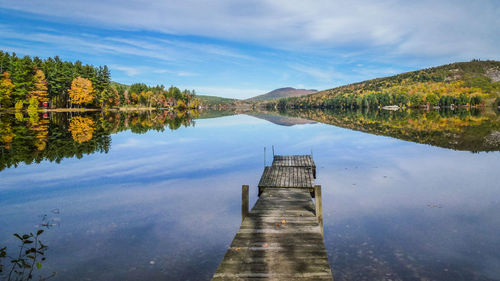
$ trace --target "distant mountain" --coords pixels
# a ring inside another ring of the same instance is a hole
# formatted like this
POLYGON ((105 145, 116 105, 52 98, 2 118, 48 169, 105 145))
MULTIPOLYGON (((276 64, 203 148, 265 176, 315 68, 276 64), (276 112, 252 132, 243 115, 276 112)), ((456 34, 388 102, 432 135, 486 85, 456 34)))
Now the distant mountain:
POLYGON ((247 99, 247 101, 256 101, 269 100, 287 97, 295 97, 302 96, 310 94, 317 92, 317 90, 312 90, 314 89, 309 90, 305 89, 296 89, 291 87, 288 87, 284 88, 279 88, 265 94, 257 96, 247 99))

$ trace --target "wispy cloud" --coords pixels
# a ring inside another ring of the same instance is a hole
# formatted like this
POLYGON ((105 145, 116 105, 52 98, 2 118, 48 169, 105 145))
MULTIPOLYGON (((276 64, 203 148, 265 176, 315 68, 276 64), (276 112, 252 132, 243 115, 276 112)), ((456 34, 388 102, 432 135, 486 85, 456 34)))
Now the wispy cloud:
MULTIPOLYGON (((433 56, 446 55, 459 56, 480 55, 485 54, 499 56, 495 49, 500 43, 497 28, 500 23, 498 15, 500 10, 498 2, 492 0, 470 1, 455 1, 447 0, 410 2, 393 0, 377 1, 362 0, 346 2, 321 0, 307 3, 297 0, 259 0, 249 3, 226 0, 207 2, 191 0, 178 2, 154 0, 145 5, 135 0, 120 1, 119 5, 116 1, 79 0, 70 2, 59 0, 47 2, 22 0, 14 1, 0 0, 3 7, 37 14, 54 16, 77 22, 117 28, 153 30, 171 34, 198 35, 232 40, 252 42, 269 46, 288 48, 314 45, 318 47, 354 46, 365 48, 380 46, 392 46, 391 50, 416 55, 433 56), (464 38, 475 43, 464 45, 464 38)), ((204 49, 209 52, 240 57, 240 54, 208 48, 204 49)))
POLYGON ((113 80, 124 83, 142 82, 153 84, 189 85, 200 93, 228 97, 245 98, 281 87, 299 85, 304 88, 323 89, 382 76, 471 58, 500 59, 500 37, 497 29, 500 24, 500 4, 494 0, 463 1, 445 0, 426 0, 409 2, 400 0, 371 1, 367 0, 344 1, 334 0, 303 1, 295 0, 257 0, 249 2, 228 0, 206 1, 193 0, 177 1, 150 0, 147 4, 138 0, 86 0, 62 1, 20 0, 14 1, 0 0, 0 43, 3 50, 14 51, 23 55, 49 56, 60 55, 63 59, 78 60, 95 64, 111 65, 113 80))
POLYGON ((137 67, 133 67, 117 65, 111 65, 109 66, 111 70, 115 70, 115 69, 126 73, 129 76, 134 76, 140 73, 139 69, 137 67))
POLYGON ((335 71, 330 68, 331 69, 321 69, 321 68, 304 65, 298 64, 289 64, 289 67, 294 70, 308 75, 315 78, 320 81, 323 82, 331 82, 336 79, 339 79, 345 77, 345 75, 335 71))
POLYGON ((153 69, 152 72, 161 74, 166 73, 172 74, 183 77, 189 77, 196 76, 199 74, 187 71, 176 71, 165 69, 153 69))

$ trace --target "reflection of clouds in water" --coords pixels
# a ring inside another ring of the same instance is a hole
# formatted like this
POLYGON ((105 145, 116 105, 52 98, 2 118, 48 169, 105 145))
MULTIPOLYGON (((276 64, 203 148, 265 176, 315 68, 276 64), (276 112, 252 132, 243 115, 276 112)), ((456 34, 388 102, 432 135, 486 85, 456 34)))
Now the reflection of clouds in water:
POLYGON ((197 120, 197 126, 159 133, 151 131, 141 136, 126 132, 113 135, 113 146, 108 154, 93 154, 80 159, 65 159, 62 164, 46 163, 3 170, 0 185, 0 224, 6 226, 6 233, 14 232, 26 224, 27 217, 56 207, 61 209, 62 228, 46 235, 52 239, 53 263, 76 275, 94 277, 99 271, 103 279, 116 279, 137 274, 137 278, 161 279, 168 275, 187 280, 193 264, 200 265, 198 279, 209 279, 240 225, 241 184, 250 184, 255 202, 255 188, 263 168, 262 148, 274 144, 277 154, 308 154, 312 148, 318 169, 318 183, 323 186, 323 206, 325 226, 325 239, 335 272, 341 272, 339 280, 358 274, 375 279, 389 278, 393 280, 413 278, 413 274, 432 279, 445 279, 440 265, 465 276, 474 270, 479 276, 498 276, 498 271, 492 265, 498 264, 497 233, 500 233, 499 210, 498 170, 500 153, 481 153, 457 152, 344 129, 321 124, 288 127, 278 126, 249 116, 239 115, 215 119, 197 120), (64 253, 70 245, 76 251, 74 256, 64 259, 64 253), (443 208, 431 208, 427 205, 439 205, 443 208))
MULTIPOLYGON (((176 145, 199 141, 199 139, 193 138, 177 138, 167 141, 163 140, 145 141, 133 135, 133 136, 112 145, 112 150, 123 149, 131 149, 129 148, 137 149, 141 149, 154 147, 157 149, 163 146, 174 146, 176 145)), ((128 132, 125 134, 129 134, 128 132)), ((116 138, 113 139, 116 140, 116 138)))
MULTIPOLYGON (((27 188, 30 186, 18 184, 22 182, 31 182, 39 184, 54 185, 63 181, 77 181, 80 185, 90 181, 102 179, 113 179, 118 180, 125 177, 129 180, 137 181, 143 179, 160 176, 171 177, 183 177, 183 173, 193 173, 217 169, 228 168, 248 160, 254 156, 250 151, 244 151, 236 154, 218 146, 216 140, 208 142, 204 139, 191 137, 175 136, 175 132, 171 132, 173 142, 163 140, 165 136, 160 133, 136 136, 129 138, 130 133, 118 134, 113 136, 113 140, 117 139, 118 145, 123 144, 127 146, 131 144, 137 146, 130 150, 121 149, 115 150, 113 146, 109 154, 96 154, 87 156, 80 160, 66 159, 63 165, 52 163, 43 163, 46 167, 39 172, 38 166, 27 166, 28 173, 19 169, 6 170, 2 178, 3 182, 0 189, 18 189, 22 186, 27 188), (221 151, 215 158, 213 155, 214 151, 221 151), (58 172, 53 171, 55 166, 58 172), (19 177, 22 172, 25 176, 19 177)), ((222 138, 228 134, 221 134, 222 138)), ((239 149, 237 146, 232 149, 239 149)))
POLYGON ((268 122, 257 118, 251 117, 247 115, 235 115, 231 116, 228 116, 216 118, 208 119, 200 119, 196 120, 196 127, 202 129, 228 128, 229 127, 237 127, 237 129, 241 129, 245 126, 258 125, 270 125, 268 122))
POLYGON ((292 145, 293 148, 298 149, 306 149, 311 147, 323 145, 328 144, 334 144, 338 142, 342 139, 342 136, 335 134, 331 135, 326 134, 324 135, 315 136, 292 145))
MULTIPOLYGON (((49 240, 53 256, 49 261, 49 266, 66 271, 70 274, 82 271, 82 264, 93 270, 96 270, 95 260, 100 260, 108 266, 104 277, 112 271, 111 279, 120 278, 123 268, 141 267, 141 262, 148 262, 154 258, 171 277, 174 271, 184 267, 190 268, 194 265, 180 257, 194 261, 201 256, 208 260, 212 267, 216 267, 233 235, 237 230, 240 220, 241 181, 249 176, 238 172, 225 177, 209 176, 202 179, 190 179, 154 182, 149 184, 135 185, 104 185, 97 188, 40 199, 36 201, 17 205, 11 214, 18 218, 23 218, 35 209, 44 209, 58 201, 64 215, 63 229, 56 230, 49 240), (73 252, 70 258, 64 255, 70 243, 73 252), (128 256, 133 251, 134 257, 128 256), (115 262, 109 263, 110 257, 115 262)), ((93 272, 83 270, 86 277, 93 278, 93 272)), ((149 274, 151 269, 142 268, 144 274, 149 274)))
MULTIPOLYGON (((415 272, 439 279, 446 278, 428 269, 439 263, 452 273, 464 274, 462 266, 474 267, 478 274, 487 274, 491 279, 498 275, 498 268, 490 266, 499 262, 498 247, 488 248, 498 239, 497 235, 500 231, 500 223, 496 215, 500 212, 500 205, 490 205, 491 200, 499 196, 497 184, 500 180, 498 169, 498 153, 473 154, 468 152, 457 152, 420 145, 403 145, 390 148, 368 149, 358 161, 350 156, 344 157, 352 160, 348 165, 343 159, 346 152, 338 151, 339 155, 332 159, 326 158, 320 163, 326 167, 317 171, 323 186, 323 201, 325 224, 333 236, 327 244, 328 250, 332 252, 344 252, 348 255, 337 256, 333 263, 342 263, 348 272, 362 272, 366 266, 374 265, 373 260, 362 261, 361 257, 353 258, 348 256, 362 248, 357 246, 367 241, 376 246, 372 255, 379 260, 384 259, 393 268, 388 271, 392 274, 401 266, 411 265, 415 272), (380 244, 403 253, 395 257, 392 252, 384 252, 380 244), (346 233, 345 224, 356 230, 346 233), (443 208, 430 208, 429 204, 438 204, 443 208), (349 259, 353 264, 345 264, 343 259, 349 259), (412 260, 407 258, 407 254, 413 256, 412 260), (334 236, 340 233, 342 238, 334 236)), ((370 278, 378 278, 379 270, 371 273, 364 272, 370 278)), ((393 276, 393 280, 399 280, 393 276)))

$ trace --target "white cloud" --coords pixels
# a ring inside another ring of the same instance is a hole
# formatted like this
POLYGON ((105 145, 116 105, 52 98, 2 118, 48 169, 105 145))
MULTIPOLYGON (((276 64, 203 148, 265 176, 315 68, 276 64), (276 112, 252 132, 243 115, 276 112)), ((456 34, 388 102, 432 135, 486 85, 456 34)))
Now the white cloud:
MULTIPOLYGON (((237 59, 241 59, 248 60, 253 58, 247 55, 242 54, 235 50, 214 44, 199 43, 195 43, 172 40, 167 40, 145 36, 136 36, 132 35, 127 38, 113 37, 101 37, 91 34, 81 34, 75 35, 69 34, 61 34, 57 32, 47 32, 37 31, 31 32, 21 31, 16 27, 5 25, 0 25, 0 38, 21 41, 40 43, 51 45, 77 52, 99 54, 120 54, 130 56, 136 56, 146 58, 150 58, 168 63, 194 61, 199 61, 203 59, 205 54, 215 55, 219 57, 225 57, 232 60, 237 59)), ((166 72, 180 76, 193 76, 197 74, 186 71, 177 71, 167 70, 166 72)), ((137 70, 127 70, 123 69, 130 77, 138 74, 137 70)))
POLYGON ((111 70, 115 70, 114 69, 124 72, 129 76, 134 76, 139 74, 140 73, 141 73, 137 67, 132 67, 116 65, 111 65, 109 66, 111 70))
POLYGON ((342 78, 346 77, 342 74, 331 69, 323 69, 315 67, 305 65, 297 64, 290 64, 289 67, 294 70, 299 72, 304 73, 320 81, 325 82, 331 82, 336 79, 342 78))
MULTIPOLYGON (((0 0, 2 6, 14 9, 92 25, 129 29, 153 30, 171 34, 196 35, 256 43, 281 48, 309 48, 314 49, 356 46, 358 48, 390 47, 385 51, 391 54, 397 54, 425 56, 447 56, 456 58, 475 56, 500 57, 497 47, 500 43, 500 37, 497 29, 500 24, 500 4, 493 0, 465 1, 454 1, 448 0, 434 1, 426 0, 414 2, 392 0, 372 1, 365 0, 345 1, 319 0, 315 1, 279 0, 234 1, 230 0, 208 1, 187 0, 183 1, 173 1, 153 0, 146 3, 138 0, 119 1, 83 0, 70 1, 54 0, 49 2, 21 0, 15 1, 0 0)), ((239 57, 241 55, 228 50, 204 48, 207 52, 239 57)))

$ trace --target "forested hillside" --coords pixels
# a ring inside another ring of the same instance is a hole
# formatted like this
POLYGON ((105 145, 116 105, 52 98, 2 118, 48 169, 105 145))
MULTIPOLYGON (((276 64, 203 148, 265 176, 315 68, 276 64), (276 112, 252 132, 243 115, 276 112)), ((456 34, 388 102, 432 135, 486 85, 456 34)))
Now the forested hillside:
POLYGON ((237 100, 229 98, 226 98, 215 96, 201 95, 197 95, 197 97, 200 101, 201 104, 205 106, 224 105, 231 105, 235 104, 237 100))
POLYGON ((167 89, 162 85, 151 87, 142 83, 137 83, 130 86, 112 82, 109 69, 105 66, 92 66, 79 61, 73 62, 63 61, 58 57, 43 59, 36 57, 32 58, 27 56, 21 58, 14 53, 0 52, 0 108, 10 108, 36 110, 40 107, 59 108, 77 108, 81 107, 102 108, 109 108, 126 106, 139 107, 160 107, 195 108, 199 106, 199 101, 195 96, 194 91, 184 90, 184 91, 172 86, 167 89))
POLYGON ((275 101, 261 103, 266 107, 289 108, 377 108, 385 106, 418 107, 478 106, 493 104, 500 105, 500 61, 481 61, 475 60, 470 62, 455 63, 401 74, 384 78, 379 78, 326 90, 306 96, 280 99, 275 101))

